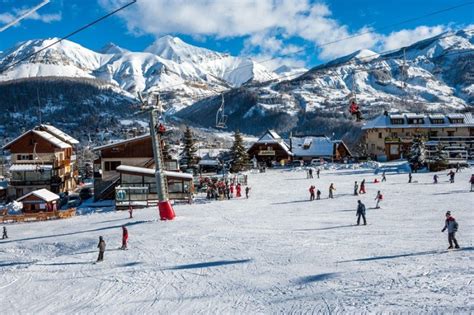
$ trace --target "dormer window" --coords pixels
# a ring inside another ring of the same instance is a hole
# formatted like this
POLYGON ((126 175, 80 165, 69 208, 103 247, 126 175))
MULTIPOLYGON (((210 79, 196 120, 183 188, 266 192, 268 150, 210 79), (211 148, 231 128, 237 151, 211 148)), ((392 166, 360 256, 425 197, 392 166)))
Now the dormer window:
POLYGON ((430 119, 432 124, 444 124, 444 119, 440 118, 434 118, 430 119))
POLYGON ((403 125, 404 123, 404 119, 402 118, 392 118, 391 120, 391 124, 396 125, 403 125))
POLYGON ((422 118, 408 118, 408 124, 422 124, 424 123, 424 119, 422 118))
POLYGON ((449 118, 450 122, 450 123, 455 124, 462 124, 464 123, 464 119, 462 118, 449 118))

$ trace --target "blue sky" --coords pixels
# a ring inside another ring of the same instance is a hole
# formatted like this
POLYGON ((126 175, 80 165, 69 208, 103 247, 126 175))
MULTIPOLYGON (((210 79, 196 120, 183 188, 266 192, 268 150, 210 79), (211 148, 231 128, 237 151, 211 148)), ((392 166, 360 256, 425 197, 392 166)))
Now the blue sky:
MULTIPOLYGON (((103 21, 70 39, 92 50, 98 50, 110 41, 133 51, 144 51, 155 39, 167 34, 179 36, 188 43, 235 55, 250 56, 261 61, 271 59, 266 65, 271 68, 283 63, 298 66, 310 67, 363 48, 379 51, 394 49, 447 30, 465 27, 474 23, 474 4, 387 29, 381 29, 385 26, 469 1, 421 0, 376 1, 372 0, 334 1, 290 0, 174 0, 140 0, 120 14, 103 21), (324 43, 367 31, 372 33, 331 45, 324 43), (293 53, 304 48, 308 49, 302 54, 293 53)), ((0 50, 6 50, 17 42, 32 39, 63 36, 129 1, 127 0, 53 0, 18 25, 0 33, 0 50)), ((0 27, 23 11, 38 4, 43 0, 0 0, 0 27)))

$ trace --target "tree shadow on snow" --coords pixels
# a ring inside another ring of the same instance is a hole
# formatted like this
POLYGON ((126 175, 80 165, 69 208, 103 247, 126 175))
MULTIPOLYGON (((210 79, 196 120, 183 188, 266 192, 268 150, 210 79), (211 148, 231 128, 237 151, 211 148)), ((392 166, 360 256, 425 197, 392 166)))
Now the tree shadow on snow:
POLYGON ((455 191, 451 191, 439 193, 435 193, 432 195, 448 195, 453 194, 466 193, 470 193, 470 191, 468 190, 453 190, 455 191))
POLYGON ((214 267, 234 264, 247 263, 249 262, 253 259, 245 259, 243 260, 223 260, 219 261, 207 262, 191 264, 179 265, 172 267, 164 269, 165 270, 173 270, 194 269, 205 268, 214 267))
POLYGON ((30 261, 32 262, 2 262, 0 263, 0 267, 7 267, 21 265, 29 265, 35 263, 35 261, 30 261))
POLYGON ((88 265, 92 263, 93 262, 87 261, 89 262, 67 262, 49 263, 37 264, 35 265, 44 266, 60 266, 77 265, 88 265))
POLYGON ((295 232, 300 232, 313 231, 328 230, 342 228, 350 227, 354 227, 354 225, 342 225, 338 226, 334 226, 321 228, 309 229, 302 229, 292 230, 295 232))
POLYGON ((139 224, 154 222, 152 221, 133 221, 135 222, 131 222, 124 224, 116 225, 105 227, 74 232, 57 234, 46 235, 42 236, 32 237, 20 239, 11 239, 7 241, 0 241, 0 244, 19 242, 32 240, 36 240, 49 238, 53 238, 73 235, 85 233, 96 232, 112 229, 115 229, 120 228, 125 225, 127 227, 139 224))
POLYGON ((311 200, 307 199, 303 200, 301 200, 291 201, 281 202, 271 203, 271 205, 275 205, 288 204, 298 203, 305 202, 311 202, 311 200))
MULTIPOLYGON (((352 260, 340 261, 337 263, 354 262, 358 262, 371 261, 382 260, 400 258, 405 257, 409 257, 422 256, 439 254, 448 253, 449 251, 430 250, 432 251, 425 251, 412 253, 393 255, 379 256, 364 258, 356 259, 352 260)), ((474 249, 474 247, 465 247, 467 248, 462 248, 458 250, 454 250, 453 252, 458 251, 470 251, 474 249)))
POLYGON ((322 273, 324 274, 313 275, 299 278, 296 282, 299 285, 309 284, 309 283, 322 281, 333 278, 338 274, 336 273, 322 273))

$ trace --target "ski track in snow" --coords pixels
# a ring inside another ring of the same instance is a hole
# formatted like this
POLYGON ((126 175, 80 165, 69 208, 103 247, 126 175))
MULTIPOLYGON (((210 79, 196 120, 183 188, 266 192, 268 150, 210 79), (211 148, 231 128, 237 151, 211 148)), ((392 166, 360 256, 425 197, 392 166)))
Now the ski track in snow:
POLYGON ((156 209, 136 210, 134 220, 127 219, 127 211, 86 215, 64 220, 8 225, 10 240, 0 240, 0 287, 2 294, 2 313, 9 314, 173 313, 181 314, 238 313, 336 313, 387 312, 466 313, 474 311, 472 279, 474 222, 473 206, 474 194, 468 191, 469 170, 458 173, 454 184, 449 184, 444 172, 440 173, 441 182, 437 185, 430 184, 433 174, 413 174, 415 183, 407 184, 407 174, 387 175, 387 183, 371 184, 376 176, 367 171, 323 171, 320 179, 305 179, 305 171, 270 170, 262 174, 249 174, 249 183, 252 188, 250 198, 208 202, 204 201, 189 205, 175 205, 177 219, 169 222, 158 221, 156 209), (447 234, 442 232, 444 213, 450 209, 461 227, 456 236, 463 250, 446 252, 447 234), (360 198, 367 207, 368 226, 354 226, 356 202, 360 198), (103 235, 107 245, 104 262, 95 264, 98 235, 103 235), (122 224, 129 224, 130 248, 124 251, 119 250, 122 224), (353 182, 366 178, 367 194, 352 197, 353 182), (312 184, 322 191, 322 200, 310 202, 308 188, 312 184), (374 209, 376 192, 379 188, 385 196, 380 209, 374 209), (337 188, 334 201, 327 199, 327 187, 333 182, 337 188))

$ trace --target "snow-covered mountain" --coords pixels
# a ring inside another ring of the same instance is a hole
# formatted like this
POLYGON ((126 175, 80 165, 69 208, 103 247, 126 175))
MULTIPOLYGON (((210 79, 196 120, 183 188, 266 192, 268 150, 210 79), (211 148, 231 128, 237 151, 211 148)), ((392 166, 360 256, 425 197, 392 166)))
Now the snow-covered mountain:
POLYGON ((85 78, 97 79, 120 88, 125 96, 135 96, 138 91, 147 93, 159 90, 164 96, 164 100, 174 111, 192 103, 206 95, 215 95, 231 87, 238 87, 245 83, 273 79, 277 75, 250 59, 236 57, 187 44, 177 37, 165 36, 159 39, 144 52, 131 52, 112 43, 108 44, 99 52, 95 52, 73 42, 65 40, 48 48, 57 38, 41 40, 32 40, 20 43, 13 48, 0 55, 0 69, 10 68, 0 74, 0 81, 8 81, 27 78, 50 77, 85 78), (40 50, 44 50, 32 57, 26 58, 30 54, 40 50))
MULTIPOLYGON (((259 134, 267 128, 273 128, 281 132, 329 133, 336 132, 336 136, 353 135, 353 125, 348 114, 349 98, 354 94, 366 118, 380 114, 383 110, 394 111, 453 111, 474 108, 474 28, 454 32, 449 32, 414 44, 389 54, 382 55, 366 50, 357 51, 349 55, 316 67, 296 78, 285 81, 276 81, 264 84, 249 85, 226 94, 226 112, 229 128, 259 134)), ((211 113, 218 108, 220 102, 219 98, 213 98, 198 103, 177 113, 179 117, 204 126, 210 126, 214 124, 211 113)))

